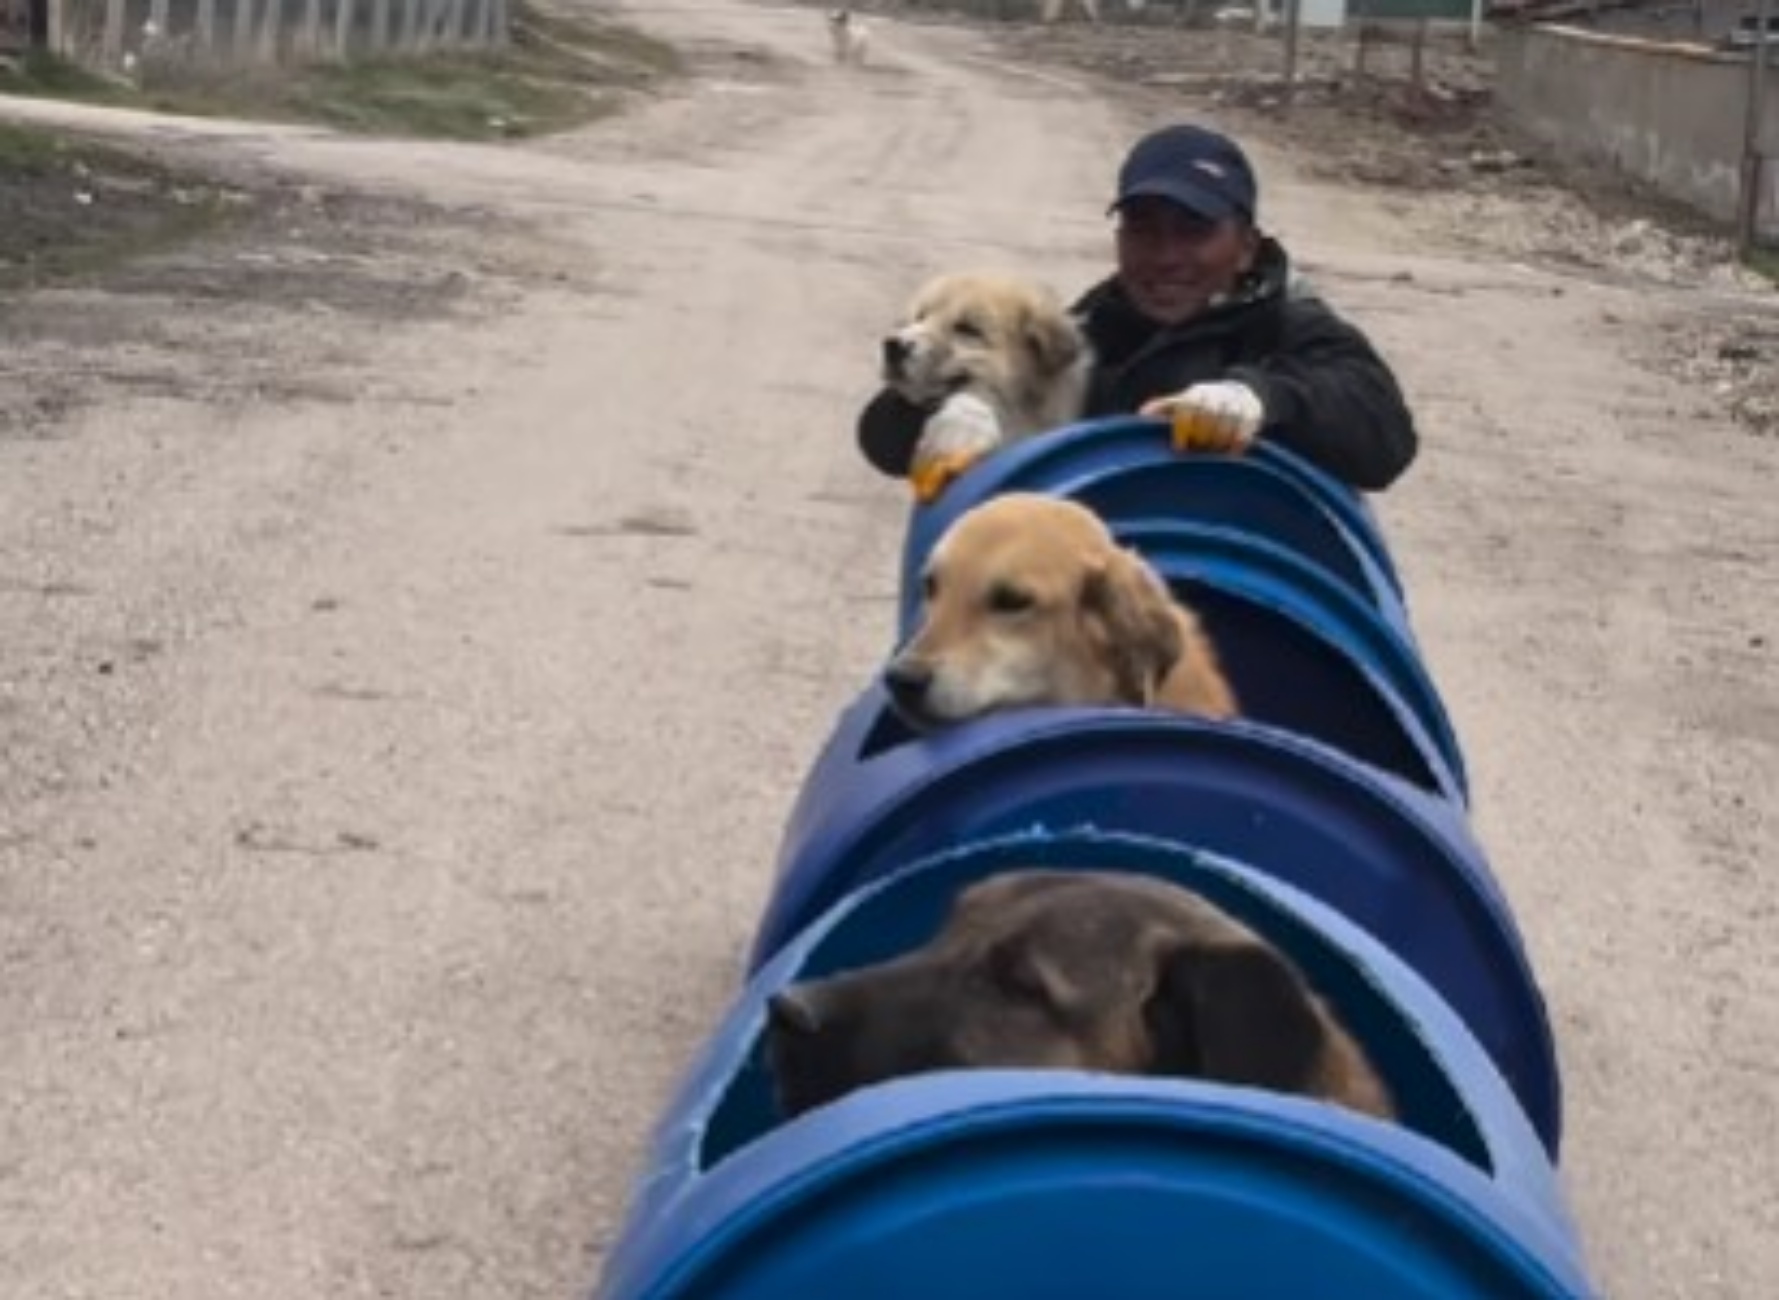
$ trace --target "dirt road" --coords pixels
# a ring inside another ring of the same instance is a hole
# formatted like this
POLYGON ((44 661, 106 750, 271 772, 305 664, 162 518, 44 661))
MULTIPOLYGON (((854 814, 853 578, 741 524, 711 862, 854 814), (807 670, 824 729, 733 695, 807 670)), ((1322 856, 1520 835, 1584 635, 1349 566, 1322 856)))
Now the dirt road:
MULTIPOLYGON (((275 229, 137 269, 114 286, 37 295, 6 314, 0 498, 0 1294, 20 1300, 571 1296, 589 1284, 620 1214, 638 1147, 678 1071, 733 987, 790 800, 834 716, 886 650, 903 495, 856 460, 847 430, 883 323, 921 274, 979 260, 1039 269, 1067 289, 1101 271, 1110 167, 1134 127, 1169 115, 1160 96, 1109 98, 1069 73, 1001 67, 984 34, 878 20, 878 67, 833 69, 814 10, 687 0, 631 16, 690 49, 698 76, 680 92, 565 140, 498 147, 395 144, 225 124, 173 127, 49 106, 6 106, 147 138, 169 154, 289 178, 275 229)), ((1429 660, 1467 749, 1481 834, 1516 905, 1557 1019, 1568 1089, 1567 1177, 1597 1278, 1617 1300, 1761 1300, 1779 1271, 1779 968, 1772 957, 1779 854, 1778 443, 1736 429, 1712 393, 1660 377, 1644 360, 1674 312, 1711 306, 1707 293, 1514 263, 1440 229, 1413 205, 1309 180, 1291 157, 1260 146, 1269 221, 1396 360, 1424 422, 1424 460, 1381 504, 1429 660)))

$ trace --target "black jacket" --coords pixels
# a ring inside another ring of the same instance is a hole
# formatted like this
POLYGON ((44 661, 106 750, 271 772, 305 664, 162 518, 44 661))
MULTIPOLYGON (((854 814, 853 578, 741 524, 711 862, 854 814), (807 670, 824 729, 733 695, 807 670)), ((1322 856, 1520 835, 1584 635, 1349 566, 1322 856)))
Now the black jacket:
MULTIPOLYGON (((1134 412, 1143 402, 1206 380, 1233 379, 1248 383, 1260 396, 1267 416, 1262 434, 1358 489, 1377 490, 1387 487, 1413 462, 1419 438, 1396 379, 1362 333, 1293 279, 1287 254, 1277 242, 1267 239, 1253 270, 1230 298, 1181 326, 1159 327, 1132 307, 1113 277, 1090 289, 1073 308, 1095 350, 1086 417, 1134 412)), ((861 452, 884 474, 904 476, 928 412, 885 388, 861 412, 857 432, 861 452)))

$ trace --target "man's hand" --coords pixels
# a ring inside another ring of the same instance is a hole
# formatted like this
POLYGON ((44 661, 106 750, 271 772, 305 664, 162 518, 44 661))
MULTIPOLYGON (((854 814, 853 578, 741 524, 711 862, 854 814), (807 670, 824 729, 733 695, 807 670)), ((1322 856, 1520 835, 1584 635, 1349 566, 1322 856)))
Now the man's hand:
POLYGON ((1264 423, 1265 413, 1260 397, 1250 386, 1234 380, 1198 383, 1177 394, 1154 399, 1141 406, 1139 414, 1171 420, 1173 449, 1185 453, 1203 452, 1241 454, 1251 446, 1264 423))
POLYGON ((917 502, 931 504, 952 481, 980 459, 1001 446, 1005 438, 994 409, 986 401, 970 393, 956 393, 928 418, 912 459, 908 475, 917 502))

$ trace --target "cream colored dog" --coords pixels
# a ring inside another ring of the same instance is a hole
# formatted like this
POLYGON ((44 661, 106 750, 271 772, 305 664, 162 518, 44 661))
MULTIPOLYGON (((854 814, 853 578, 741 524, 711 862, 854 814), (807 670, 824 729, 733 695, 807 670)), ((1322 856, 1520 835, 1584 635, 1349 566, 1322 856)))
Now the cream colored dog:
POLYGON ((961 514, 934 546, 924 572, 923 621, 908 644, 885 669, 884 680, 899 713, 917 727, 951 723, 1001 709, 1038 705, 1134 705, 1171 709, 1217 718, 1231 717, 1239 707, 1212 644, 1193 612, 1175 600, 1158 574, 1136 552, 1120 547, 1102 520, 1085 507, 1063 498, 1009 492, 961 514))
POLYGON ((869 48, 869 29, 865 23, 848 9, 841 8, 830 11, 827 16, 827 23, 834 59, 837 63, 861 65, 865 63, 869 48))
POLYGON ((1087 340, 1062 303, 1046 286, 1017 275, 995 272, 964 272, 942 275, 923 284, 910 303, 903 323, 882 341, 882 376, 887 385, 913 404, 934 408, 913 457, 910 475, 918 495, 927 500, 964 468, 1007 442, 1078 420, 1085 404, 1092 354, 1087 340))
MULTIPOLYGON (((1047 25, 1052 25, 1060 21, 1072 7, 1079 7, 1087 20, 1095 25, 1100 21, 1099 0, 1074 0, 1073 5, 1070 0, 1043 0, 1041 12, 1041 21, 1047 25)), ((1139 6, 1132 5, 1133 10, 1139 6)))

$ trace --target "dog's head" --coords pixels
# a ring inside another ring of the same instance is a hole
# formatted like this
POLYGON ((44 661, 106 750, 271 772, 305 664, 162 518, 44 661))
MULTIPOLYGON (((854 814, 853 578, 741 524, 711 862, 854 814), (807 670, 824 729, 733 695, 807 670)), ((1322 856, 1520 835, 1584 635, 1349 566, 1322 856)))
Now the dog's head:
POLYGON ((993 498, 959 516, 934 547, 925 568, 923 618, 912 639, 885 669, 884 682, 899 713, 917 728, 956 721, 1003 709, 1035 705, 1147 705, 1185 650, 1180 612, 1162 580, 1138 555, 1119 546, 1101 519, 1076 502, 1035 494, 1009 493, 993 498))
POLYGON ((915 404, 930 405, 955 392, 969 390, 996 403, 1005 412, 1019 412, 1041 404, 1038 397, 1087 356, 1084 337, 1057 297, 1045 286, 1014 275, 988 272, 954 273, 931 280, 915 294, 902 325, 882 340, 882 376, 887 385, 915 404))
POLYGON ((828 23, 835 28, 843 28, 849 25, 851 20, 850 11, 844 8, 831 10, 827 15, 828 23))
POLYGON ((1128 1074, 1191 1077, 1319 1097, 1379 1116, 1392 1114, 1388 1093, 1354 1041, 1281 952, 1201 897, 1164 881, 1121 873, 1028 870, 995 875, 960 894, 939 934, 925 947, 886 963, 788 987, 768 1002, 768 1056, 783 1109, 795 1115, 872 1083, 923 1072, 961 1068, 1069 1068, 1128 1074))

